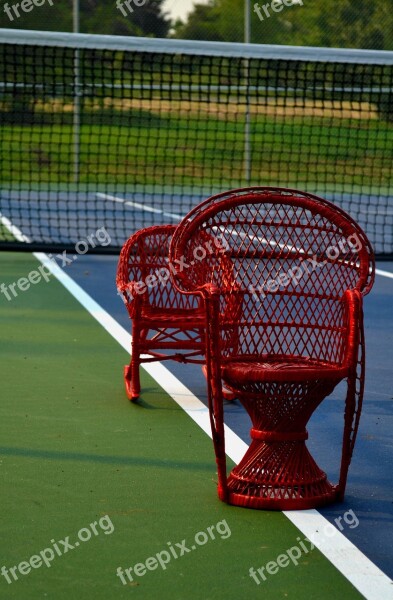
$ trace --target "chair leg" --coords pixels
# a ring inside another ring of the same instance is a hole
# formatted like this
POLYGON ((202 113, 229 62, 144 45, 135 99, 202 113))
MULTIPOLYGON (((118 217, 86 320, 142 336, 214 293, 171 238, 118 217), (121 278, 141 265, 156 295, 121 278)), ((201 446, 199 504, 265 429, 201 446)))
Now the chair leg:
POLYGON ((133 338, 131 352, 131 359, 130 364, 124 367, 124 378, 127 396, 131 402, 135 402, 139 397, 141 389, 139 369, 140 365, 140 358, 139 341, 140 337, 146 337, 147 333, 147 330, 140 331, 134 324, 133 331, 133 338))
POLYGON ((130 401, 135 402, 139 398, 140 392, 139 367, 139 363, 132 358, 130 365, 124 365, 124 378, 127 396, 130 401))
POLYGON ((131 374, 131 364, 129 365, 125 365, 124 368, 123 372, 124 376, 124 380, 127 396, 129 400, 133 400, 132 395, 132 390, 131 383, 132 379, 131 374))
POLYGON ((222 399, 223 399, 221 380, 219 376, 209 375, 206 369, 208 389, 208 401, 211 430, 216 459, 218 480, 218 497, 224 502, 228 502, 227 472, 226 465, 225 442, 224 428, 223 405, 222 399))
POLYGON ((139 356, 139 351, 137 354, 133 354, 131 362, 131 397, 132 401, 136 401, 139 397, 141 389, 140 380, 140 374, 139 369, 140 365, 139 356))
POLYGON ((345 420, 343 438, 342 454, 338 490, 339 501, 343 501, 345 493, 346 486, 349 467, 351 460, 353 446, 357 431, 357 426, 354 427, 354 419, 357 401, 361 404, 362 398, 357 398, 356 389, 356 373, 351 379, 348 388, 345 409, 345 420))

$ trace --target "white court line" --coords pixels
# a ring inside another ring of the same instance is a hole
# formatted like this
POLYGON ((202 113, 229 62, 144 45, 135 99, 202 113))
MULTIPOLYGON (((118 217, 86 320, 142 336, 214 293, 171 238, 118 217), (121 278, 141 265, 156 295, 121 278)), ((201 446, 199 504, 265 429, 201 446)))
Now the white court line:
POLYGON ((382 276, 393 279, 393 273, 391 272, 386 271, 378 269, 375 270, 376 274, 382 276))
MULTIPOLYGON (((349 582, 368 600, 393 600, 393 582, 335 527, 316 510, 306 510, 302 511, 283 511, 284 515, 305 535, 349 582)), ((46 267, 71 294, 126 351, 130 352, 131 335, 118 323, 54 262, 45 253, 32 254, 46 267)), ((197 424, 211 437, 210 422, 207 407, 195 396, 163 365, 159 363, 143 364, 144 369, 157 381, 158 386, 170 395, 173 399, 187 414, 197 424)), ((229 427, 225 426, 226 453, 237 464, 248 447, 229 427)), ((18 235, 24 236, 18 229, 13 226, 18 235)))
POLYGON ((22 242, 30 243, 31 240, 26 236, 22 233, 20 229, 13 225, 11 221, 0 212, 0 222, 14 237, 17 241, 22 242))
POLYGON ((176 220, 182 220, 184 215, 180 215, 173 213, 169 213, 162 210, 151 207, 144 204, 139 203, 132 201, 127 200, 119 197, 107 194, 101 193, 96 193, 96 196, 102 199, 120 203, 133 208, 147 212, 158 214, 176 220))

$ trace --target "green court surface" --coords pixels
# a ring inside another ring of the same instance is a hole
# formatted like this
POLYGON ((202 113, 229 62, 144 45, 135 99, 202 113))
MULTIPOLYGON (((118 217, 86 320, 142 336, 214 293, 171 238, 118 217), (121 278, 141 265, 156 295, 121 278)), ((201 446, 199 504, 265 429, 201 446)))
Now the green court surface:
MULTIPOLYGON (((93 599, 241 599, 256 596, 272 599, 321 599, 362 597, 317 549, 301 553, 297 567, 292 560, 283 566, 257 584, 249 573, 250 568, 259 569, 302 542, 308 550, 304 537, 283 514, 230 507, 217 499, 215 463, 211 440, 151 378, 143 374, 143 399, 138 406, 128 402, 123 389, 122 368, 128 358, 124 350, 55 279, 39 283, 10 301, 0 293, 1 352, 0 455, 2 500, 1 521, 1 567, 6 567, 10 584, 3 573, 0 577, 0 598, 7 600, 64 599, 88 600, 93 599), (29 570, 20 564, 50 548, 53 560, 29 570), (126 586, 116 573, 150 559, 151 570, 137 566, 126 586), (70 545, 80 544, 59 556, 53 548, 67 549, 63 542, 69 536, 70 545), (162 569, 156 555, 169 562, 162 569), (15 581, 10 568, 18 566, 15 581), (96 523, 94 533, 89 524, 96 523)), ((0 256, 1 282, 10 285, 40 265, 31 255, 4 253, 0 256)))

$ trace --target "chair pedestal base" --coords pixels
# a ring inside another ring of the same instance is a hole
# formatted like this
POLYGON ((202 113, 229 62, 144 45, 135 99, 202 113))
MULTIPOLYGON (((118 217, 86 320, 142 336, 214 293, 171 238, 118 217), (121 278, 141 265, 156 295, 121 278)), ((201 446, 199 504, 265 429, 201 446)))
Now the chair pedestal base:
POLYGON ((287 510, 308 509, 337 501, 338 497, 337 486, 332 485, 327 479, 326 475, 316 464, 303 441, 266 442, 254 439, 248 450, 240 463, 232 471, 227 481, 226 501, 230 504, 251 508, 273 510, 287 510))
POLYGON ((223 484, 221 494, 228 503, 245 507, 274 510, 287 510, 308 509, 337 501, 340 497, 339 487, 331 484, 328 480, 325 472, 320 469, 311 455, 305 443, 308 437, 306 426, 312 414, 327 395, 332 392, 338 382, 338 378, 320 379, 320 380, 261 382, 257 393, 240 395, 240 400, 250 416, 253 424, 251 431, 251 443, 245 455, 223 484))

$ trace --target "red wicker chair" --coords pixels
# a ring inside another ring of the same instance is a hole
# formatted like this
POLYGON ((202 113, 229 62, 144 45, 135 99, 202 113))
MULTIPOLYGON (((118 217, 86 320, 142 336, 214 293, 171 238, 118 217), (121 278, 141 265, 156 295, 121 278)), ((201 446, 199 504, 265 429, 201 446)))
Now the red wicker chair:
POLYGON ((361 297, 370 291, 374 278, 373 251, 363 231, 346 213, 329 202, 303 192, 273 188, 247 188, 218 195, 202 203, 188 214, 177 228, 170 247, 170 260, 174 265, 181 255, 189 263, 202 236, 219 234, 227 260, 232 260, 232 278, 223 277, 220 268, 223 258, 221 249, 209 255, 203 265, 195 262, 188 270, 178 271, 176 280, 180 290, 203 298, 206 304, 208 328, 206 356, 210 416, 218 470, 218 492, 221 499, 231 504, 253 508, 286 510, 311 508, 343 499, 348 471, 359 423, 364 385, 364 341, 361 297), (333 486, 309 453, 305 441, 308 437, 306 425, 316 408, 343 379, 347 382, 342 453, 339 483, 333 486), (221 380, 239 399, 252 419, 251 444, 243 459, 227 477, 221 380), (224 310, 229 303, 232 311, 224 310))
MULTIPOLYGON (((170 239, 176 229, 175 225, 160 225, 142 229, 130 237, 122 248, 118 263, 116 285, 123 298, 132 322, 132 343, 130 364, 124 367, 124 379, 128 398, 133 401, 137 400, 141 391, 139 370, 140 364, 153 361, 174 360, 178 362, 202 364, 203 371, 206 377, 205 358, 205 338, 206 314, 201 296, 184 295, 175 288, 170 277, 171 270, 168 259, 170 239)), ((210 246, 213 241, 205 237, 199 250, 203 252, 193 259, 202 262, 204 253, 210 252, 210 246)), ((233 400, 233 394, 224 388, 223 395, 226 400, 233 400)), ((221 265, 221 270, 231 277, 229 262, 227 266, 221 265)), ((183 262, 179 261, 180 269, 188 268, 183 262)))

